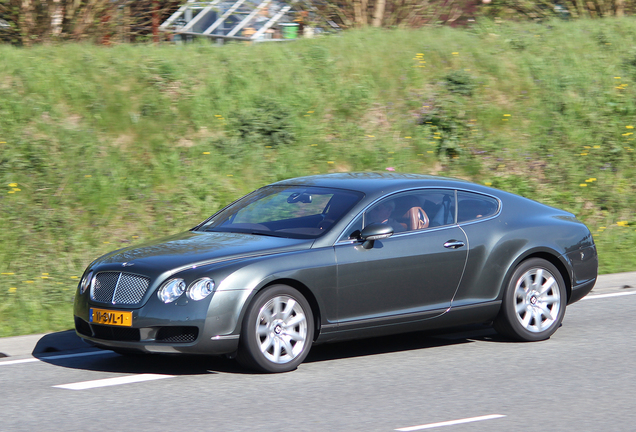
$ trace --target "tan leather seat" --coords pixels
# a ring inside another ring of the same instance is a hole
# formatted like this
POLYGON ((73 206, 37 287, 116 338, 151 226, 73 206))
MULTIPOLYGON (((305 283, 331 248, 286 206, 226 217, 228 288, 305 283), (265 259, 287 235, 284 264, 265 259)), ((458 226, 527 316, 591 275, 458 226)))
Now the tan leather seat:
POLYGON ((412 207, 406 212, 405 216, 407 220, 408 228, 410 230, 417 230, 427 228, 429 225, 429 218, 425 211, 420 207, 412 207))
POLYGON ((394 213, 394 218, 408 231, 416 230, 426 228, 429 226, 429 218, 425 211, 420 206, 419 200, 414 196, 406 196, 396 199, 397 203, 394 213))

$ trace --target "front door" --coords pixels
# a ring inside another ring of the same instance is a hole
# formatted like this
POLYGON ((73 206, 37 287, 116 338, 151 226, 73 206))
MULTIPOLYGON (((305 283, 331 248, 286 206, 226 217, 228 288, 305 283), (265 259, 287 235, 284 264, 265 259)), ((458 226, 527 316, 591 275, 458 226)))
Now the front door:
MULTIPOLYGON (((429 208, 430 218, 426 227, 407 227, 400 233, 399 218, 391 218, 388 223, 396 224, 396 232, 389 238, 375 241, 373 247, 365 249, 360 242, 341 242, 335 245, 335 251, 338 270, 338 315, 340 325, 388 317, 422 319, 440 315, 449 308, 462 276, 468 253, 468 245, 464 232, 455 224, 436 226, 439 222, 434 222, 436 209, 444 210, 443 205, 436 206, 426 202, 424 197, 433 197, 431 190, 418 194, 420 206, 429 208)), ((398 195, 394 200, 398 202, 403 195, 398 195)), ((449 190, 451 196, 454 204, 454 192, 449 190)))

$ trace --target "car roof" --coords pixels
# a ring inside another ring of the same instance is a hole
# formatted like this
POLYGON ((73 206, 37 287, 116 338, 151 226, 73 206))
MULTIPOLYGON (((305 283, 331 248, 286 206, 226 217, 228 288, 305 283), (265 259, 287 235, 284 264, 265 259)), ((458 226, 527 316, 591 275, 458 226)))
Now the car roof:
POLYGON ((388 172, 354 172, 352 173, 336 173, 303 177, 289 179, 274 183, 274 185, 289 186, 314 186, 354 190, 373 195, 374 193, 387 192, 420 187, 469 187, 473 189, 479 185, 463 180, 437 176, 388 172))

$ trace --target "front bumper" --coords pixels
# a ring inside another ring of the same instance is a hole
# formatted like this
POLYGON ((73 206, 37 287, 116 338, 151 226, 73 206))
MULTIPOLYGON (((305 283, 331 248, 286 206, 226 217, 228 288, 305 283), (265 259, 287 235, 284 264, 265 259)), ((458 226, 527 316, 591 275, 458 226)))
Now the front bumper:
POLYGON ((154 296, 143 306, 135 309, 123 308, 91 302, 86 296, 77 296, 74 309, 76 333, 83 339, 101 348, 152 353, 175 353, 217 355, 234 353, 238 348, 240 330, 239 319, 243 304, 250 292, 242 290, 215 292, 209 301, 189 301, 184 297, 171 304, 164 304, 154 296), (97 324, 90 322, 90 308, 128 311, 132 312, 132 326, 128 327, 97 324))
MULTIPOLYGON (((76 333, 83 339, 99 348, 117 350, 134 351, 148 353, 170 353, 216 355, 229 354, 236 352, 238 348, 239 335, 220 335, 210 338, 198 337, 192 342, 177 342, 151 338, 136 340, 122 340, 115 331, 112 336, 108 336, 108 326, 94 325, 88 323, 75 316, 76 328, 76 333), (93 333, 87 334, 87 329, 93 333)), ((192 337, 192 327, 161 327, 153 328, 132 329, 142 332, 149 331, 156 334, 167 329, 174 329, 172 333, 180 333, 187 339, 192 337)))

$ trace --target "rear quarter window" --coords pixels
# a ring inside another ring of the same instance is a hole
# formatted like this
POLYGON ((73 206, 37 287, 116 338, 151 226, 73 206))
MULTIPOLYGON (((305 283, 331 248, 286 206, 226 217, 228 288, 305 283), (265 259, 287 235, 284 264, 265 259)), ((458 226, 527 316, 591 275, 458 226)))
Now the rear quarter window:
POLYGON ((458 202, 457 219, 457 223, 459 223, 487 218, 496 214, 499 209, 499 201, 493 197, 462 191, 458 191, 457 198, 458 202))

